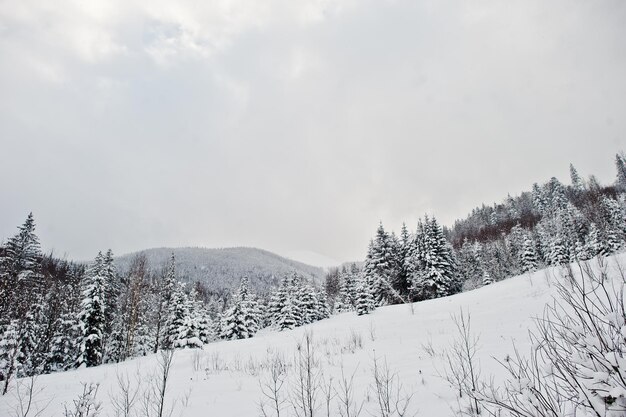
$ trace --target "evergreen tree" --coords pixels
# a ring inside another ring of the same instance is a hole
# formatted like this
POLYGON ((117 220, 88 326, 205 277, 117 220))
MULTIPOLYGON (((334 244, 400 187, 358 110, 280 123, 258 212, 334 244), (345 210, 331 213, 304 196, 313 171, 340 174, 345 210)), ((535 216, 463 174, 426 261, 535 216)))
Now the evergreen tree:
POLYGON ((87 276, 81 304, 81 310, 79 318, 82 330, 82 337, 78 361, 78 365, 84 365, 89 367, 98 365, 102 363, 103 355, 103 338, 105 315, 105 295, 106 285, 103 270, 104 257, 99 252, 87 276))
POLYGON ((580 193, 584 191, 584 186, 583 182, 574 166, 570 162, 570 176, 571 180, 572 188, 576 193, 580 193))
POLYGON ((119 345, 112 339, 118 335, 113 336, 113 327, 117 314, 118 302, 118 298, 120 294, 120 284, 115 269, 112 249, 108 249, 104 255, 102 261, 102 274, 105 286, 104 291, 105 302, 104 309, 103 347, 105 354, 105 362, 119 360, 119 345))
POLYGON ((357 315, 363 315, 371 313, 376 307, 375 300, 372 293, 372 285, 369 276, 365 275, 359 281, 357 285, 357 292, 356 309, 357 315))
POLYGON ((493 283, 493 280, 491 276, 488 271, 485 271, 483 275, 483 279, 482 282, 483 286, 489 285, 493 283))
POLYGON ((20 347, 19 330, 19 324, 17 320, 14 320, 3 327, 0 336, 0 380, 2 383, 2 396, 7 393, 11 379, 15 376, 18 363, 17 361, 20 347))
POLYGON ((581 260, 587 260, 592 258, 601 254, 603 250, 603 246, 600 241, 600 237, 598 229, 595 223, 591 223, 589 228, 589 232, 584 245, 583 251, 580 257, 581 260))
POLYGON ((616 187, 621 191, 626 191, 626 162, 623 155, 619 154, 616 154, 615 161, 617 174, 616 177, 616 187))
POLYGON ((248 286, 248 278, 243 278, 237 294, 233 299, 233 304, 223 317, 223 327, 221 333, 221 337, 225 339, 243 339, 251 337, 258 331, 259 326, 254 297, 249 293, 248 286))
POLYGON ((423 299, 440 297, 452 294, 460 290, 460 284, 455 275, 455 263, 451 248, 444 236, 442 229, 434 218, 425 217, 424 222, 419 224, 417 233, 414 253, 411 255, 413 266, 412 286, 414 293, 418 294, 418 298, 423 299))
POLYGON ((527 236, 524 241, 521 256, 521 265, 523 273, 530 272, 534 272, 538 267, 538 262, 535 249, 534 243, 531 238, 527 236))
POLYGON ((0 251, 0 325, 7 324, 13 319, 23 319, 34 300, 42 293, 41 282, 40 262, 42 257, 38 238, 35 233, 35 222, 31 212, 23 225, 18 228, 18 234, 8 240, 3 251, 0 251))
POLYGON ((300 320, 297 313, 298 309, 295 305, 291 297, 288 297, 285 302, 281 309, 277 324, 280 330, 289 330, 297 327, 300 320))
POLYGON ((80 345, 76 342, 80 340, 82 333, 80 323, 77 319, 74 314, 66 313, 57 318, 56 331, 53 337, 48 359, 49 372, 65 371, 74 367, 78 358, 80 350, 80 345))
POLYGON ((184 283, 176 282, 167 310, 167 318, 165 330, 165 339, 162 345, 163 349, 170 349, 179 347, 181 336, 185 334, 186 324, 186 320, 189 315, 187 298, 184 289, 184 283))
POLYGON ((548 204, 546 200, 545 194, 543 189, 535 182, 532 187, 532 199, 533 207, 537 213, 542 214, 546 212, 548 204))
POLYGON ((157 352, 160 348, 171 348, 169 337, 167 333, 170 316, 170 306, 172 302, 172 298, 177 285, 175 259, 174 253, 172 253, 162 279, 157 286, 155 290, 157 294, 157 309, 155 313, 155 323, 156 321, 155 338, 153 352, 157 352))
POLYGON ((396 241, 385 230, 380 222, 375 238, 370 243, 365 264, 365 271, 372 283, 372 289, 374 298, 377 305, 381 305, 398 300, 399 297, 394 293, 393 283, 397 281, 398 267, 397 263, 398 259, 396 241))

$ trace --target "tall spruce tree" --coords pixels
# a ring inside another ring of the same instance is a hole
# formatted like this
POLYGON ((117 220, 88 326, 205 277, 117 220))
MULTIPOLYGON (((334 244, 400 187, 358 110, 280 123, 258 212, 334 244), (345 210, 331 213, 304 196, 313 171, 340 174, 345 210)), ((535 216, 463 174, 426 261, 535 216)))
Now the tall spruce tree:
POLYGON ((582 180, 574 166, 570 162, 570 176, 572 187, 575 193, 579 194, 584 191, 584 184, 582 180))
POLYGON ((85 284, 79 318, 81 324, 82 334, 78 363, 79 366, 84 365, 88 367, 96 366, 102 363, 103 357, 103 336, 105 324, 105 308, 106 302, 105 297, 106 285, 104 273, 104 258, 101 252, 99 252, 89 270, 85 280, 85 284))
POLYGON ((452 294, 460 290, 460 284, 456 276, 456 266, 452 250, 445 237, 442 229, 434 217, 430 219, 427 215, 418 227, 414 252, 410 258, 413 265, 412 288, 418 299, 436 298, 452 294))

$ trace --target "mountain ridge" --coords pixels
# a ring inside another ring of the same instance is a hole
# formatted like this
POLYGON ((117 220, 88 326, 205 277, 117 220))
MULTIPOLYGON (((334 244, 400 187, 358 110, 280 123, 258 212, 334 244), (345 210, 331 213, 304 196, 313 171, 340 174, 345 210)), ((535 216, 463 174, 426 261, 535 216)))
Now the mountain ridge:
POLYGON ((166 265, 173 252, 178 277, 187 282, 194 282, 198 281, 204 284, 210 289, 217 292, 229 291, 235 288, 243 277, 248 277, 251 287, 258 291, 266 291, 278 284, 284 275, 295 272, 316 283, 321 283, 325 273, 324 269, 287 258, 267 250, 250 247, 211 248, 186 246, 188 247, 161 247, 144 249, 115 257, 115 264, 120 271, 128 270, 133 258, 141 254, 145 255, 151 268, 158 270, 166 265))

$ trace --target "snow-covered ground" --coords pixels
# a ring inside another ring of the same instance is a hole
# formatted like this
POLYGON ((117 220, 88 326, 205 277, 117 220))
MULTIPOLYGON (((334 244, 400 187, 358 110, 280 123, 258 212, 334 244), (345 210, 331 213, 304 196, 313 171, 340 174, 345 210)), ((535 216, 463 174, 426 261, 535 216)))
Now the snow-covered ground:
MULTIPOLYGON (((371 390, 373 357, 386 360, 390 369, 397 373, 405 391, 413 394, 410 409, 422 416, 444 416, 452 414, 451 409, 456 403, 455 391, 439 376, 445 367, 442 351, 448 347, 457 334, 451 316, 463 310, 470 313, 473 332, 480 336, 479 355, 483 376, 503 374, 494 358, 502 359, 513 352, 513 342, 522 353, 529 350, 528 329, 533 327, 533 317, 539 316, 554 293, 553 281, 561 278, 559 269, 551 268, 500 282, 472 291, 445 298, 413 304, 413 312, 408 304, 384 307, 367 316, 358 316, 354 313, 341 314, 311 325, 285 332, 265 331, 251 339, 210 344, 203 350, 176 351, 166 399, 169 408, 175 403, 173 416, 260 416, 259 402, 262 398, 260 383, 268 376, 263 364, 280 351, 289 361, 293 360, 297 343, 307 331, 312 332, 316 349, 325 378, 333 378, 335 383, 340 376, 342 367, 348 376, 354 372, 354 391, 359 401, 365 401, 362 415, 375 415, 375 399, 371 390)), ((146 376, 157 369, 157 357, 153 355, 116 364, 42 376, 35 382, 42 390, 37 398, 38 404, 50 403, 42 416, 60 416, 65 403, 70 404, 82 390, 81 382, 101 383, 98 398, 103 404, 103 416, 114 415, 110 405, 111 397, 118 392, 117 375, 129 375, 132 382, 139 373, 143 385, 148 384, 146 376)), ((0 398, 0 417, 11 416, 16 402, 15 391, 0 398)), ((610 268, 617 261, 626 264, 626 255, 619 255, 608 260, 610 268)), ((326 415, 323 404, 320 391, 320 415, 326 415)), ((332 404, 331 415, 339 415, 336 404, 332 404)), ((284 416, 293 415, 286 404, 284 416)), ((287 394, 291 388, 285 385, 282 393, 287 394)))

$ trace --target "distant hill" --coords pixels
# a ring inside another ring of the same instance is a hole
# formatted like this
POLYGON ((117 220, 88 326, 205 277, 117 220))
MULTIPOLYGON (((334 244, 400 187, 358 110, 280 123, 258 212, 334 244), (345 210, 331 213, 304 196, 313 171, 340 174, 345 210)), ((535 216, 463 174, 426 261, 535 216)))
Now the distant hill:
POLYGON ((151 267, 157 269, 162 268, 168 261, 172 253, 175 253, 177 273, 181 280, 193 282, 198 281, 202 282, 211 290, 218 293, 231 290, 238 285, 242 277, 247 276, 253 289, 258 292, 263 292, 278 284, 283 276, 295 271, 308 279, 320 283, 324 278, 324 269, 312 266, 285 258, 271 252, 259 249, 244 247, 213 249, 194 247, 184 248, 153 248, 116 257, 116 264, 119 271, 127 271, 131 261, 136 255, 141 253, 146 256, 151 267))

